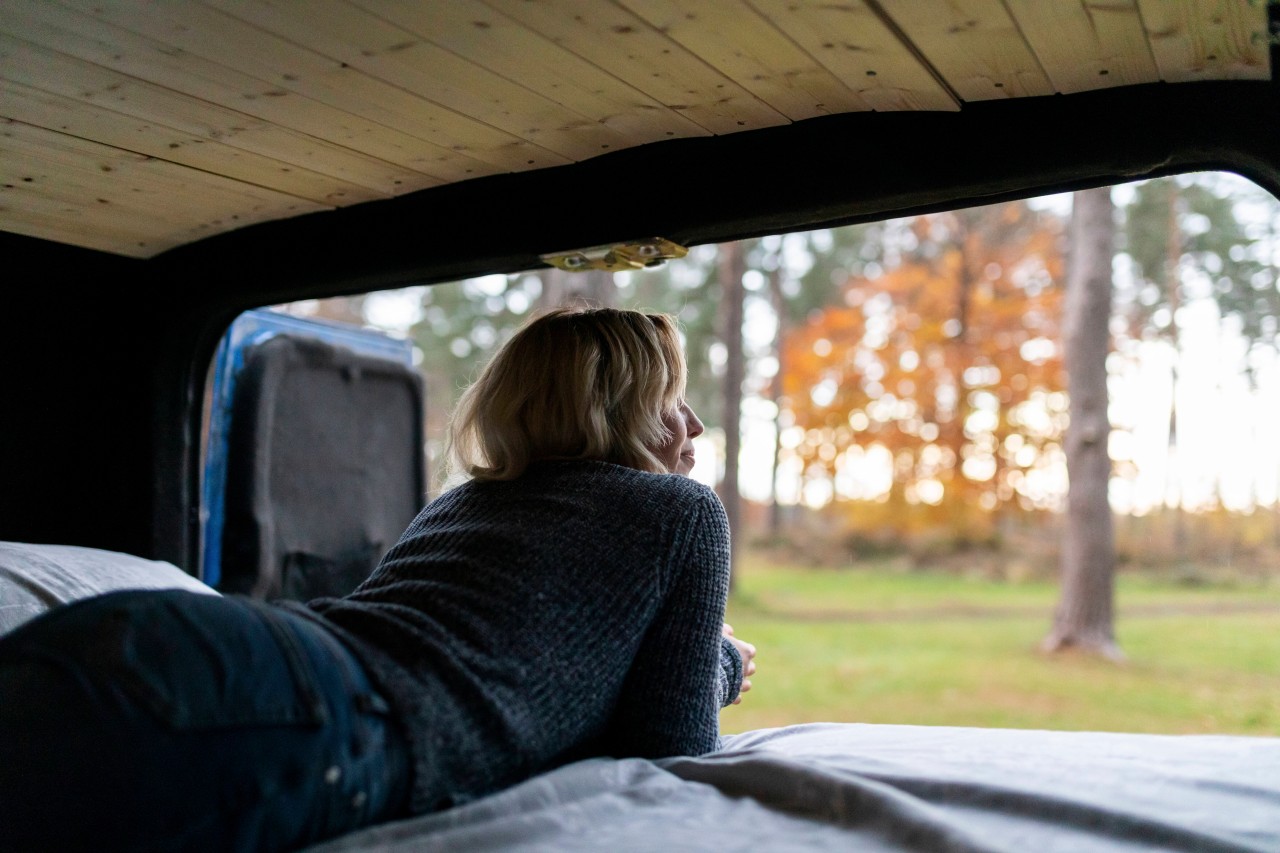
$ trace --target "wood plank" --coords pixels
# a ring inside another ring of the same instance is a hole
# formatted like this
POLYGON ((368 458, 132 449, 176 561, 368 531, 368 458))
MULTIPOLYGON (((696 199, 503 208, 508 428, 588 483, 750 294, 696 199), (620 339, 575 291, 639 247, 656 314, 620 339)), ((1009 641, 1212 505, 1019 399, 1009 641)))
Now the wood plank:
POLYGON ((66 217, 35 213, 25 209, 14 209, 0 196, 0 230, 61 243, 137 258, 146 258, 183 244, 182 237, 131 233, 127 235, 105 233, 92 224, 69 224, 66 217))
POLYGON ((507 80, 515 81, 580 114, 591 118, 623 136, 631 146, 674 137, 706 136, 707 131, 685 117, 510 18, 475 0, 451 0, 447 3, 424 4, 416 0, 348 0, 372 13, 438 46, 486 68, 507 80))
POLYGON ((1040 0, 1005 0, 1005 4, 1057 92, 1070 93, 1119 86, 1156 82, 1161 78, 1148 46, 1141 18, 1135 0, 1109 0, 1102 2, 1087 0, 1044 2, 1040 0))
MULTIPOLYGON (((260 122, 242 114, 216 108, 163 88, 154 86, 21 41, 0 33, 0 61, 5 77, 41 91, 50 91, 87 104, 100 104, 128 116, 177 128, 199 137, 297 164, 344 181, 355 172, 363 172, 361 156, 337 147, 260 122)), ((390 195, 361 184, 370 198, 390 195)))
POLYGON ((805 4, 787 0, 751 0, 753 6, 779 29, 873 108, 882 111, 915 110, 959 110, 959 103, 872 9, 860 0, 848 0, 842 3, 805 4))
POLYGON ((247 194, 229 186, 234 182, 162 161, 30 127, 11 121, 0 122, 0 203, 5 221, 20 233, 143 258, 181 244, 248 225, 327 208, 306 200, 263 196, 266 191, 250 187, 247 194))
POLYGON ((40 4, 10 7, 0 14, 0 28, 27 41, 183 94, 219 107, 236 110, 250 116, 368 156, 369 182, 390 184, 390 193, 396 194, 439 185, 445 181, 430 171, 437 161, 449 161, 454 155, 433 145, 240 73, 233 68, 209 61, 66 8, 40 4))
POLYGON ((28 124, 228 177, 327 205, 341 206, 384 196, 371 190, 277 160, 159 124, 138 119, 99 106, 40 91, 17 83, 0 81, 0 116, 19 120, 28 124))
POLYGON ((100 104, 123 114, 181 129, 189 133, 277 159, 369 189, 384 197, 391 195, 401 169, 339 146, 233 111, 52 51, 0 32, 0 77, 75 100, 100 104))
POLYGON ((280 218, 331 207, 300 198, 127 151, 5 119, 0 119, 0 150, 4 155, 0 170, 7 183, 66 180, 90 181, 86 186, 110 199, 143 198, 157 210, 182 215, 191 210, 203 211, 202 217, 234 218, 244 222, 280 218))
POLYGON ((238 227, 243 223, 226 223, 205 219, 164 218, 102 196, 73 196, 77 189, 66 182, 10 185, 0 185, 0 207, 16 218, 25 218, 29 228, 60 242, 71 242, 77 245, 91 245, 85 241, 90 236, 120 248, 126 248, 131 255, 144 256, 238 227))
MULTIPOLYGON (((609 150, 626 147, 626 138, 599 122, 567 109, 524 87, 418 37, 412 33, 339 0, 309 0, 304 5, 278 0, 214 0, 214 6, 282 37, 302 43, 335 60, 518 137, 569 160, 582 160, 609 150)), ((563 161, 531 154, 525 168, 536 168, 563 161)))
POLYGON ((448 182, 526 168, 528 143, 416 96, 212 8, 186 0, 158 0, 143 5, 132 0, 66 0, 88 15, 216 64, 228 65, 260 82, 249 92, 284 90, 430 144, 432 161, 425 171, 448 182))
POLYGON ((631 13, 610 3, 583 4, 577 0, 485 0, 486 4, 642 92, 668 108, 678 112, 715 135, 786 124, 788 118, 761 101, 737 83, 631 13))
POLYGON ((1138 0, 1150 45, 1162 79, 1168 82, 1185 82, 1214 79, 1266 80, 1271 78, 1266 3, 1256 0, 1138 0))
POLYGON ((951 88, 963 101, 980 101, 1014 97, 1048 95, 1054 92, 1053 86, 1000 0, 950 0, 945 4, 929 0, 880 0, 880 6, 916 48, 923 54, 951 88))
MULTIPOLYGON (((257 210, 231 203, 226 198, 210 201, 208 194, 190 192, 190 188, 155 175, 120 174, 115 166, 111 172, 70 167, 62 157, 43 158, 40 153, 12 146, 0 128, 0 150, 8 160, 0 169, 0 189, 12 198, 45 201, 58 204, 62 212, 71 213, 78 210, 111 212, 115 223, 132 227, 152 226, 159 229, 171 229, 180 223, 212 233, 274 218, 275 210, 259 206, 257 210)), ((305 211, 289 211, 290 215, 305 211)))
POLYGON ((693 6, 674 0, 617 0, 620 4, 793 121, 823 115, 872 109, 870 104, 819 64, 751 7, 739 2, 723 2, 693 6))

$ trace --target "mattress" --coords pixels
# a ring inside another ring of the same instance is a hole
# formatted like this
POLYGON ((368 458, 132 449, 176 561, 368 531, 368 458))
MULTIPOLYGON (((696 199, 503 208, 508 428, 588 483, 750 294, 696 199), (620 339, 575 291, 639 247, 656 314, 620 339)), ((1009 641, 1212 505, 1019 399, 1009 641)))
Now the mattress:
POLYGON ((596 851, 600 850, 717 851, 863 850, 868 851, 1017 851, 1079 853, 1095 851, 1280 851, 1280 739, 1230 736, 1188 736, 850 724, 811 724, 726 736, 721 752, 703 757, 658 760, 598 758, 567 765, 486 798, 444 812, 368 828, 308 849, 312 853, 349 853, 353 851, 596 851))
POLYGON ((123 553, 77 546, 0 542, 0 636, 55 606, 107 592, 125 589, 172 588, 212 594, 218 593, 170 563, 145 559, 123 553))

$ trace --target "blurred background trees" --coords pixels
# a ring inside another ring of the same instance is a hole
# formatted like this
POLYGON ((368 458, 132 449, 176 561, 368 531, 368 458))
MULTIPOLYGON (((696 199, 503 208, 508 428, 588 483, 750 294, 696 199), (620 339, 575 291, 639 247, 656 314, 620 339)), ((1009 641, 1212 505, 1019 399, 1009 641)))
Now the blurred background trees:
POLYGON ((844 279, 835 289, 836 303, 811 312, 806 322, 785 335, 783 391, 793 426, 789 449, 799 464, 806 493, 882 498, 891 511, 882 523, 902 536, 922 521, 949 526, 976 541, 989 540, 1004 510, 1048 499, 1033 474, 1061 456, 1060 440, 1063 378, 1057 342, 1063 245, 1059 218, 1020 202, 902 220, 874 237, 890 245, 886 264, 844 279), (859 467, 879 466, 889 479, 880 490, 852 472, 859 467))
MULTIPOLYGON (((686 258, 659 269, 613 274, 540 270, 356 298, 342 306, 294 308, 358 319, 414 338, 427 384, 429 454, 437 474, 446 414, 479 365, 530 313, 562 304, 615 305, 670 312, 682 322, 690 366, 689 401, 708 427, 694 476, 718 487, 743 545, 767 546, 786 559, 845 566, 870 555, 896 556, 906 565, 1010 577, 1056 575, 1068 490, 1066 439, 1072 404, 1064 362, 1064 294, 1077 248, 1068 231, 1070 196, 1060 196, 693 248, 686 258)), ((1280 427, 1280 364, 1276 351, 1280 297, 1276 274, 1280 215, 1276 201, 1247 180, 1203 173, 1112 188, 1115 227, 1098 276, 1109 271, 1113 305, 1088 347, 1102 369, 1102 472, 1089 500, 1096 513, 1119 512, 1114 552, 1120 566, 1159 565, 1190 573, 1209 565, 1263 571, 1280 552, 1279 452, 1269 439, 1280 427)))

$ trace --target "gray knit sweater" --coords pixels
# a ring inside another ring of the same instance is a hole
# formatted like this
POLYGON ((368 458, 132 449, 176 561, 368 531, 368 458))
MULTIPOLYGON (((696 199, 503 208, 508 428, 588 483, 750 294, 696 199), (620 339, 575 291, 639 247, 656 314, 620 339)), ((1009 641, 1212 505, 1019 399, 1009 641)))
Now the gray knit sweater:
POLYGON ((410 745, 413 776, 410 809, 415 813, 433 811, 486 794, 563 763, 592 755, 649 756, 708 753, 718 747, 718 710, 736 697, 743 669, 737 650, 720 636, 729 580, 728 526, 722 505, 709 488, 679 475, 655 475, 598 461, 538 462, 513 482, 466 482, 427 505, 365 583, 346 598, 311 601, 308 608, 347 639, 392 701, 410 745))

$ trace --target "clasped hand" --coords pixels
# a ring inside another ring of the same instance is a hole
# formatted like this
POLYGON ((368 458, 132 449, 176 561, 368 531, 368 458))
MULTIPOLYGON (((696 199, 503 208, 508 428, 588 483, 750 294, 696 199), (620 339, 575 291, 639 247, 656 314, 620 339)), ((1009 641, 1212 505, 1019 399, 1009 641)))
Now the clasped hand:
POLYGON ((732 704, 739 704, 742 700, 742 694, 750 690, 752 685, 749 677, 755 673, 756 667, 754 660, 756 653, 755 646, 735 638, 732 626, 727 623, 723 623, 722 630, 722 635, 730 641, 738 651, 741 657, 743 665, 743 677, 739 694, 734 700, 732 704))

